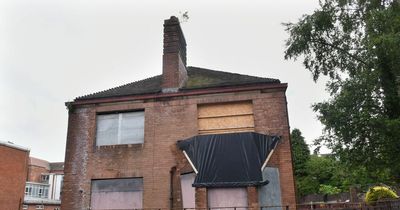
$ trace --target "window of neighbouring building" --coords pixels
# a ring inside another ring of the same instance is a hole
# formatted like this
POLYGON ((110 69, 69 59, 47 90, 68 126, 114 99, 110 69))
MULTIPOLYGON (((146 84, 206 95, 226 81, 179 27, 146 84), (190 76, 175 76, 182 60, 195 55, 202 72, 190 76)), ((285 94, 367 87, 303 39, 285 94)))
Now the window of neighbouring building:
POLYGON ((26 197, 39 198, 48 198, 49 185, 48 184, 30 183, 26 183, 25 189, 25 193, 26 197))
POLYGON ((203 104, 198 106, 198 130, 199 134, 218 134, 223 133, 246 132, 250 132, 254 131, 254 124, 253 107, 251 101, 241 101, 237 102, 214 104, 203 104))
POLYGON ((27 210, 28 209, 28 205, 23 205, 23 210, 27 210))
POLYGON ((96 180, 92 180, 91 195, 91 209, 95 210, 98 209, 141 209, 143 206, 143 178, 125 178, 123 179, 118 179, 96 180))
POLYGON ((108 145, 129 144, 142 144, 144 141, 144 111, 137 111, 133 112, 129 112, 108 114, 98 114, 97 117, 96 146, 108 145))
POLYGON ((42 174, 41 177, 41 182, 44 183, 48 184, 49 180, 49 175, 47 174, 42 174))
POLYGON ((36 209, 44 209, 44 205, 36 205, 36 209))
POLYGON ((246 188, 207 188, 208 204, 208 206, 214 210, 225 209, 222 207, 236 207, 237 210, 246 210, 248 205, 247 190, 246 188), (244 208, 239 208, 242 207, 244 208))

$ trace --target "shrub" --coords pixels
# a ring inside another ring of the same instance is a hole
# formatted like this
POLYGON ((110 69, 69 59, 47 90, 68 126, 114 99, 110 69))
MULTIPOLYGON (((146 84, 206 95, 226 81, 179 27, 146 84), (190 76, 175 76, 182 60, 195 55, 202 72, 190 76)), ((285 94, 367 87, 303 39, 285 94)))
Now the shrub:
POLYGON ((392 190, 388 187, 384 186, 373 186, 375 187, 370 187, 367 193, 366 192, 365 200, 367 204, 372 205, 376 203, 378 201, 386 199, 394 199, 399 198, 397 194, 392 190))
POLYGON ((319 193, 330 195, 332 195, 340 193, 341 191, 340 189, 334 186, 321 184, 319 188, 319 193))

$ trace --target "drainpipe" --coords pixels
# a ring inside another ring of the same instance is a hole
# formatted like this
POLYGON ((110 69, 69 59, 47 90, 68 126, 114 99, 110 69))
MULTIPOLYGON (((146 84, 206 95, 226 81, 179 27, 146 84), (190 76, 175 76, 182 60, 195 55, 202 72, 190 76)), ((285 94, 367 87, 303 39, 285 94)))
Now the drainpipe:
POLYGON ((173 208, 173 198, 174 200, 173 195, 173 180, 174 172, 176 169, 175 165, 174 168, 173 166, 170 170, 170 209, 172 210, 173 208))

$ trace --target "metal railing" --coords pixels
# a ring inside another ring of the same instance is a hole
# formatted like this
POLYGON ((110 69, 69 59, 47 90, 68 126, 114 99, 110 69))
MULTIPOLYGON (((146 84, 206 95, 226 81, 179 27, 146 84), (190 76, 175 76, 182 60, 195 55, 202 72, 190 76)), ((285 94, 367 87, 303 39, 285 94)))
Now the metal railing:
MULTIPOLYGON (((236 207, 217 207, 199 208, 183 208, 183 210, 290 210, 289 205, 284 205, 286 206, 268 206, 250 207, 236 207)), ((176 210, 178 210, 177 208, 176 210)))
POLYGON ((373 205, 368 205, 365 203, 323 203, 307 204, 303 204, 297 205, 297 210, 333 210, 331 209, 338 210, 400 210, 400 200, 386 200, 388 201, 384 201, 378 202, 373 205))
POLYGON ((289 207, 289 205, 284 205, 286 206, 269 206, 249 207, 242 207, 238 206, 226 207, 217 207, 197 208, 171 208, 173 209, 167 208, 150 208, 130 209, 103 209, 95 208, 97 209, 92 208, 89 210, 291 210, 289 207))

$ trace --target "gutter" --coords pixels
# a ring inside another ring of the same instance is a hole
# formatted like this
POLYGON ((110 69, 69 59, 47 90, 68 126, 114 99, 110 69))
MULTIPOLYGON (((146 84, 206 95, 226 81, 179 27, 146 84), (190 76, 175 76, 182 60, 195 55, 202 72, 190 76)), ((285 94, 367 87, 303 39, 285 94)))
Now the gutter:
POLYGON ((223 93, 236 92, 250 91, 255 90, 268 89, 287 90, 287 83, 273 83, 271 84, 262 84, 247 86, 236 86, 213 88, 204 89, 188 90, 180 90, 179 92, 171 93, 156 93, 140 95, 135 95, 115 97, 104 98, 86 99, 75 99, 74 101, 65 103, 66 106, 70 111, 73 106, 80 105, 85 105, 101 103, 106 103, 123 102, 135 100, 156 99, 175 97, 200 95, 209 94, 223 93))

